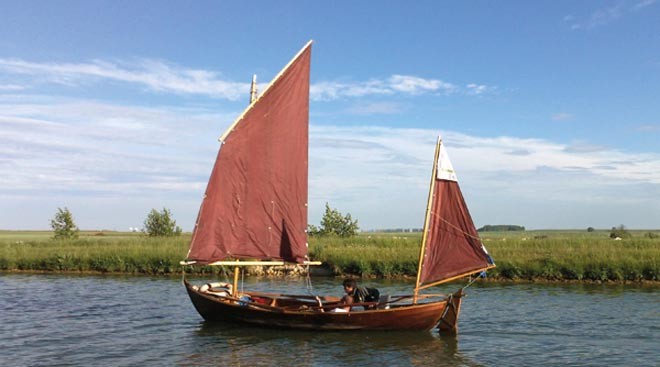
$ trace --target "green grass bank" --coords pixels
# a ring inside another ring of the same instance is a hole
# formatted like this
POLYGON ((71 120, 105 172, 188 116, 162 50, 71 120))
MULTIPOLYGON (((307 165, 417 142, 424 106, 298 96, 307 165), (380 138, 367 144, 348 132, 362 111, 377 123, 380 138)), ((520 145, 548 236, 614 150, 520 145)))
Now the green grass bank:
MULTIPOLYGON (((499 280, 580 281, 594 281, 635 282, 660 280, 660 238, 648 238, 647 233, 660 234, 660 231, 631 231, 633 237, 621 240, 609 239, 609 231, 558 231, 486 232, 481 234, 484 243, 495 260, 498 267, 489 272, 489 278, 499 280)), ((179 261, 186 256, 190 234, 169 238, 150 238, 138 233, 106 232, 81 232, 80 239, 68 241, 53 240, 50 231, 0 231, 0 271, 94 272, 105 273, 154 274, 176 274, 181 272, 179 261)), ((364 233, 352 238, 310 238, 310 252, 313 259, 322 261, 331 274, 370 277, 406 277, 416 275, 421 235, 417 233, 364 233)), ((216 274, 227 270, 220 267, 185 267, 187 273, 216 274)))

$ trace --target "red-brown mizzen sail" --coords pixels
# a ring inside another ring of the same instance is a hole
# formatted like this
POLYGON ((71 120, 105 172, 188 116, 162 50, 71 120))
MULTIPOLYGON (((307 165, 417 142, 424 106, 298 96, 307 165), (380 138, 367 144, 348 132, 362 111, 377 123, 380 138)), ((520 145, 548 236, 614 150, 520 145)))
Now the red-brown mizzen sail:
POLYGON ((307 254, 308 137, 309 87, 311 41, 273 81, 260 97, 251 105, 225 135, 207 186, 205 197, 201 205, 187 260, 202 264, 231 259, 242 259, 281 260, 301 263, 306 260, 307 254))
POLYGON ((474 225, 461 191, 454 171, 444 146, 439 142, 437 165, 434 180, 432 198, 427 235, 421 269, 420 284, 429 284, 459 276, 477 272, 494 265, 492 260, 483 246, 474 225))

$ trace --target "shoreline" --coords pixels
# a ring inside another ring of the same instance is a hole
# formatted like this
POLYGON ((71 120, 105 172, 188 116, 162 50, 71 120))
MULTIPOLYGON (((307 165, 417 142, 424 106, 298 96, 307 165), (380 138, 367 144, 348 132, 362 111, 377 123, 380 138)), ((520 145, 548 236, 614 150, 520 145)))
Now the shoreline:
MULTIPOLYGON (((660 278, 660 238, 635 237, 619 241, 611 240, 606 232, 587 232, 547 232, 501 233, 483 235, 483 239, 497 264, 496 268, 488 271, 486 282, 517 283, 531 282, 542 283, 627 284, 659 284, 660 278)), ((0 272, 52 273, 65 274, 118 274, 154 276, 186 274, 211 278, 224 276, 233 269, 208 266, 183 267, 179 264, 188 249, 189 236, 150 238, 138 235, 118 233, 85 236, 75 240, 59 241, 25 232, 0 234, 0 272)), ((353 277, 365 279, 400 279, 414 282, 418 268, 419 250, 418 243, 420 239, 418 234, 387 233, 363 235, 349 238, 310 238, 309 250, 311 258, 323 262, 322 266, 309 268, 311 276, 326 277, 353 277)), ((306 275, 307 269, 303 266, 273 266, 269 267, 250 267, 244 271, 249 276, 291 277, 306 275)))
MULTIPOLYGON (((633 281, 629 280, 597 280, 585 279, 581 280, 571 279, 550 279, 546 278, 514 279, 495 276, 480 279, 478 282, 482 282, 492 284, 544 284, 557 285, 561 284, 578 285, 613 285, 660 286, 660 280, 645 280, 645 279, 633 281)), ((93 271, 47 270, 28 270, 14 269, 8 270, 0 270, 0 275, 14 274, 33 275, 68 275, 91 276, 125 276, 148 277, 181 277, 182 273, 171 272, 167 273, 139 273, 117 272, 93 271)), ((414 281, 415 277, 411 276, 395 276, 385 277, 371 276, 363 277, 353 274, 317 274, 309 275, 313 278, 336 278, 340 279, 349 278, 353 278, 366 280, 373 279, 400 280, 410 280, 414 281)), ((276 274, 247 274, 247 276, 258 278, 278 279, 304 278, 306 275, 302 273, 292 274, 283 274, 279 272, 276 274)), ((217 278, 219 274, 193 273, 185 273, 186 276, 197 278, 204 277, 211 279, 217 278)), ((457 283, 458 281, 448 283, 457 283)))

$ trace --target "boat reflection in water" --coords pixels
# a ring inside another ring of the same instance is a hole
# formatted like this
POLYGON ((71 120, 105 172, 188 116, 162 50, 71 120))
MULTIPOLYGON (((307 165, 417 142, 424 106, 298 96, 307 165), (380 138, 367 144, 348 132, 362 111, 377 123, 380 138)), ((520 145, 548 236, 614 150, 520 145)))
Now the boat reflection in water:
POLYGON ((311 331, 267 329, 249 326, 237 327, 228 327, 224 324, 202 322, 195 334, 195 343, 203 346, 199 353, 191 354, 181 363, 185 365, 207 365, 220 363, 233 366, 246 365, 268 365, 284 363, 287 358, 295 357, 296 366, 380 365, 387 366, 405 365, 418 366, 477 366, 477 364, 459 352, 457 336, 446 335, 435 332, 427 333, 400 331, 389 332, 367 331, 351 333, 339 332, 316 333, 311 331))

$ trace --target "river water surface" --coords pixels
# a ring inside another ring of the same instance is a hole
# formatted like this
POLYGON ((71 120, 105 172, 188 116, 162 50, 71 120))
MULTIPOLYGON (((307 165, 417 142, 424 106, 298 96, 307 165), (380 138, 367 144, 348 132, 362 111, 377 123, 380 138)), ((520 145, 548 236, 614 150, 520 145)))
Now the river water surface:
MULTIPOLYGON (((440 336, 435 332, 318 332, 275 330, 207 324, 199 316, 190 302, 180 279, 139 277, 0 274, 0 366, 157 366, 166 365, 205 366, 209 365, 230 366, 279 365, 290 366, 564 366, 660 366, 660 286, 599 285, 477 284, 470 287, 463 304, 457 337, 440 336)), ((304 280, 245 279, 245 289, 303 294, 307 291, 304 280)), ((382 293, 398 294, 410 292, 411 283, 365 280, 364 285, 378 287, 382 293)), ((315 278, 313 293, 341 295, 340 279, 315 278)), ((433 291, 452 291, 455 286, 433 291)))

